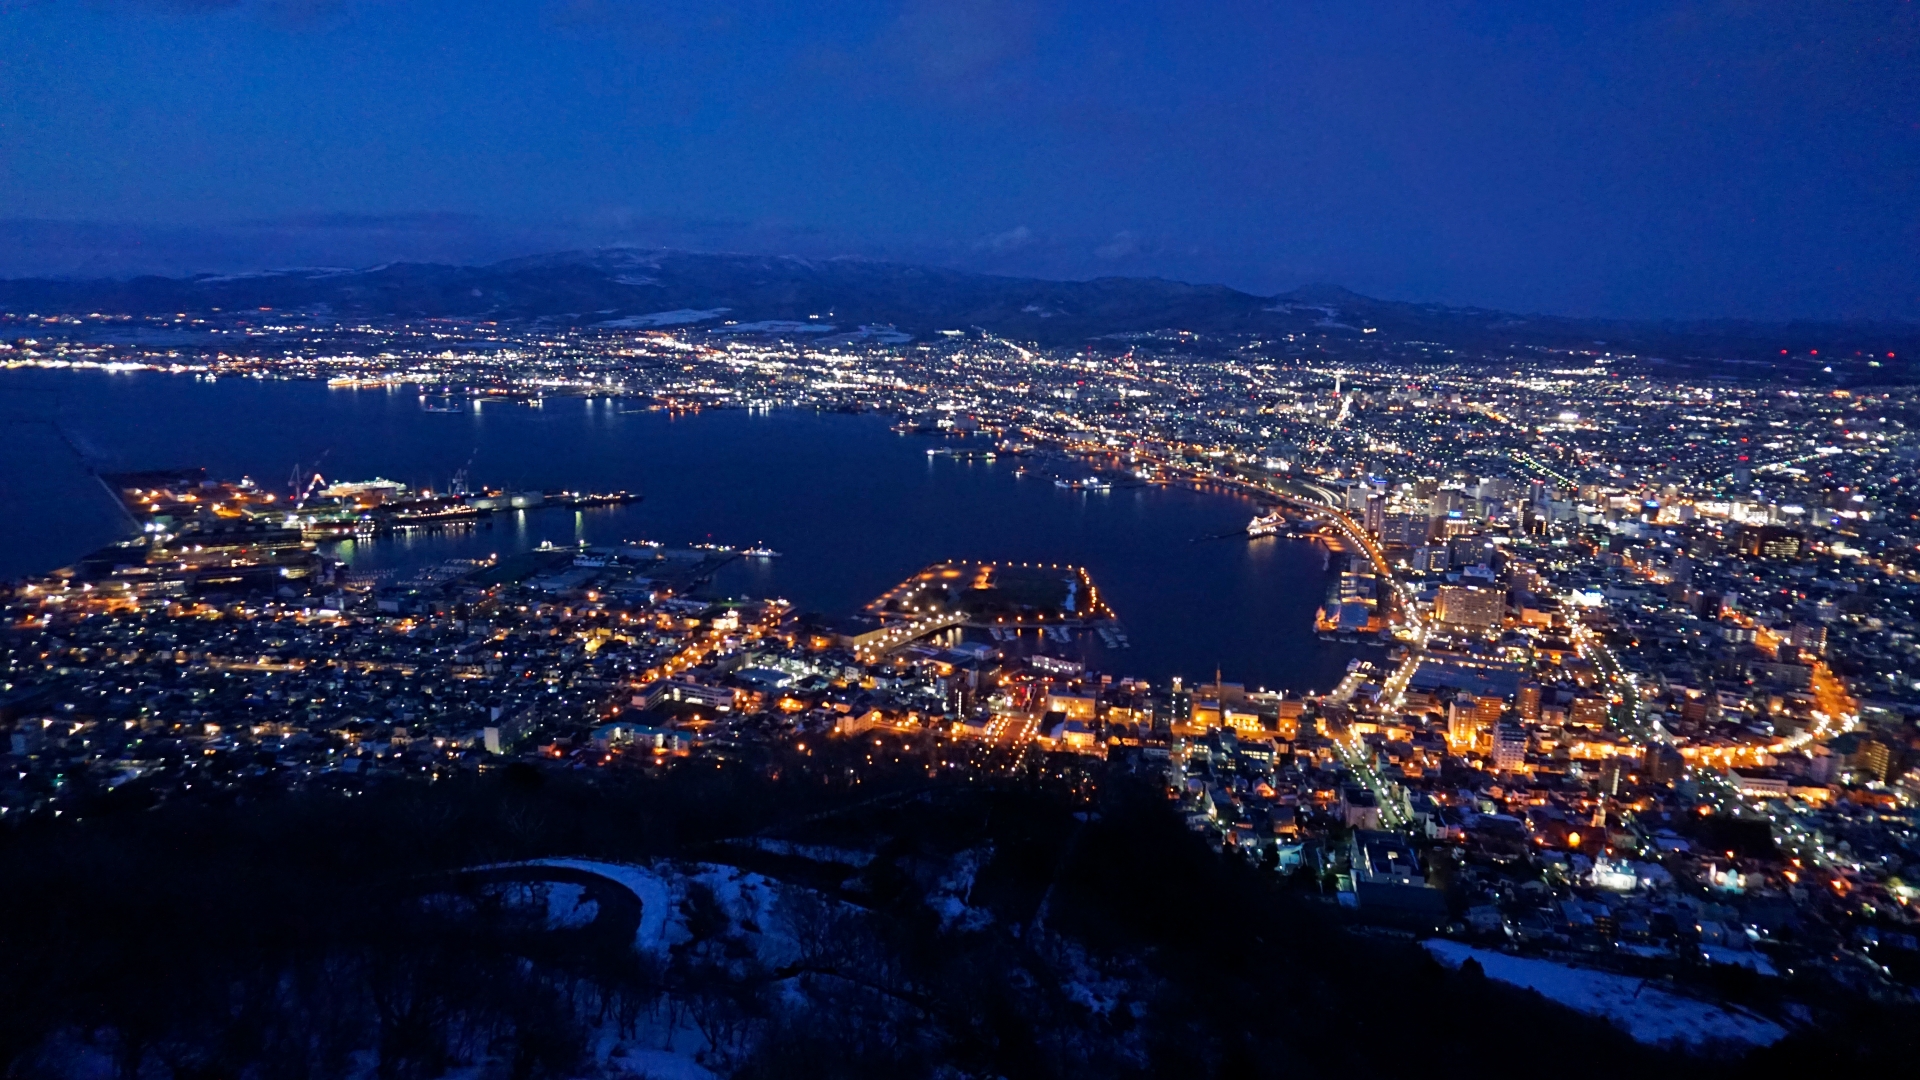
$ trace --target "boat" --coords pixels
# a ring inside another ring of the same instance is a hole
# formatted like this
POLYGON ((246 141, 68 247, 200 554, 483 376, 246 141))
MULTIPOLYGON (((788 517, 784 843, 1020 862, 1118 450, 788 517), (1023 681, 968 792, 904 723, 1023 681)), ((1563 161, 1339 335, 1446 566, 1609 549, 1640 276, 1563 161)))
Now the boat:
POLYGON ((644 496, 624 491, 599 493, 567 492, 546 492, 547 502, 570 506, 586 508, 621 505, 642 501, 644 496))
POLYGON ((1255 538, 1276 535, 1285 523, 1284 518, 1279 512, 1275 511, 1265 515, 1257 516, 1250 520, 1246 528, 1248 535, 1255 538))
POLYGON ((375 535, 376 527, 374 521, 362 519, 309 520, 301 525, 303 539, 319 541, 352 538, 369 538, 375 535))
POLYGON ((452 414, 466 412, 466 406, 464 401, 460 399, 447 397, 430 397, 423 394, 420 398, 420 406, 423 412, 452 414))
POLYGON ((1098 475, 1077 479, 1070 479, 1063 477, 1055 477, 1055 486, 1066 489, 1099 492, 1110 491, 1112 486, 1110 482, 1098 475))
POLYGON ((758 546, 744 549, 739 553, 743 556, 757 558, 772 558, 780 556, 778 551, 762 546, 758 546))
POLYGON ((474 521, 482 512, 476 508, 462 504, 450 506, 400 507, 389 510, 389 519, 394 526, 420 526, 474 521))

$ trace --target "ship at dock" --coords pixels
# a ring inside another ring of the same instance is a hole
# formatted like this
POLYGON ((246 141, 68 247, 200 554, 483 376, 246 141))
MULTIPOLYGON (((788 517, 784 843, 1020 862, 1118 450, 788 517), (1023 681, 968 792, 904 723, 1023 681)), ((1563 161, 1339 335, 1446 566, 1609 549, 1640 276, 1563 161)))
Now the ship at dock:
POLYGON ((1246 527, 1247 535, 1254 538, 1277 535, 1285 525, 1285 520, 1281 513, 1275 511, 1251 519, 1246 527))
POLYGON ((297 525, 307 540, 362 539, 384 534, 476 526, 496 514, 552 508, 590 509, 640 502, 642 495, 625 491, 600 492, 485 489, 471 492, 464 468, 454 474, 446 490, 435 491, 381 478, 356 482, 329 482, 316 472, 303 484, 296 468, 287 500, 277 512, 285 516, 288 525, 297 525))
POLYGON ((1055 486, 1063 489, 1090 492, 1106 492, 1112 489, 1111 482, 1100 476, 1073 477, 1059 476, 1054 479, 1055 486))

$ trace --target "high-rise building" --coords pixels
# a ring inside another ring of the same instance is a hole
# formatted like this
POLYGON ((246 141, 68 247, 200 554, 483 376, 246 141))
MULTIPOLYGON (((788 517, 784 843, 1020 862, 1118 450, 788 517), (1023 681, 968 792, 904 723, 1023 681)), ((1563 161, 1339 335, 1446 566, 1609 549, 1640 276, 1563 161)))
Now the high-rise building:
POLYGON ((1379 535, 1382 543, 1390 547, 1419 548, 1427 543, 1432 520, 1424 514, 1414 513, 1389 513, 1384 515, 1379 535))
POLYGON ((1487 695, 1474 697, 1473 702, 1477 718, 1483 727, 1490 729, 1500 721, 1505 712, 1505 700, 1497 696, 1487 695))
POLYGON ((1568 720, 1570 724, 1579 726, 1600 727, 1606 723, 1608 711, 1608 703, 1605 698, 1594 696, 1582 696, 1574 699, 1569 710, 1568 720))
POLYGON ((1739 537, 1739 551, 1751 557, 1774 559, 1797 559, 1804 550, 1805 538, 1797 532, 1780 526, 1765 526, 1758 528, 1744 528, 1739 537))
POLYGON ((1874 780, 1884 782, 1888 777, 1891 770, 1892 758, 1892 748, 1888 743, 1877 739, 1861 742, 1858 752, 1859 771, 1874 780))
POLYGON ((1489 629, 1499 625, 1505 616, 1505 596, 1495 589, 1449 585, 1439 588, 1435 604, 1435 614, 1438 621, 1444 624, 1478 630, 1489 629))
POLYGON ((1447 738, 1450 746, 1454 751, 1462 753, 1479 751, 1483 744, 1483 737, 1490 729, 1490 725, 1482 722, 1473 700, 1463 696, 1450 703, 1448 713, 1448 727, 1447 738))
POLYGON ((1536 722, 1540 719, 1542 692, 1540 683, 1529 681, 1521 684, 1516 695, 1516 711, 1523 720, 1536 722))
POLYGON ((1494 767, 1503 772, 1519 770, 1525 766, 1528 736, 1525 730, 1517 724, 1503 723, 1496 728, 1492 755, 1494 767))
POLYGON ((1789 644, 1794 648, 1817 653, 1825 651, 1827 632, 1826 627, 1802 624, 1796 624, 1791 629, 1789 635, 1789 644))

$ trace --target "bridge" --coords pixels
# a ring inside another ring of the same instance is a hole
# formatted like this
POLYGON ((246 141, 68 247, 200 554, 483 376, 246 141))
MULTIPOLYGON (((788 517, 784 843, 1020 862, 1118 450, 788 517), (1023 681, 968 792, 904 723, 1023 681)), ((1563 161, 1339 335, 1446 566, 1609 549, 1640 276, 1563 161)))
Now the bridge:
POLYGON ((857 659, 864 663, 870 663, 886 653, 921 637, 963 625, 969 620, 967 612, 954 610, 931 613, 903 623, 890 624, 860 635, 853 640, 853 650, 857 659))

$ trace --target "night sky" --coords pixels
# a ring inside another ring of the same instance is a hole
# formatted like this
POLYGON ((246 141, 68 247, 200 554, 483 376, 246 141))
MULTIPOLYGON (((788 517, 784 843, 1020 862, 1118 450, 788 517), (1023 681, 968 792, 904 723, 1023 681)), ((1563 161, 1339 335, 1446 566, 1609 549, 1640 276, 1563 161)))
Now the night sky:
POLYGON ((816 256, 857 254, 1039 276, 1161 275, 1269 292, 1320 280, 1387 297, 1580 315, 1920 318, 1920 6, 1908 1, 1518 3, 1081 0, 805 4, 758 0, 254 2, 0 0, 0 273, 108 273, 366 264, 398 258, 474 261, 560 248, 625 243, 816 256))

